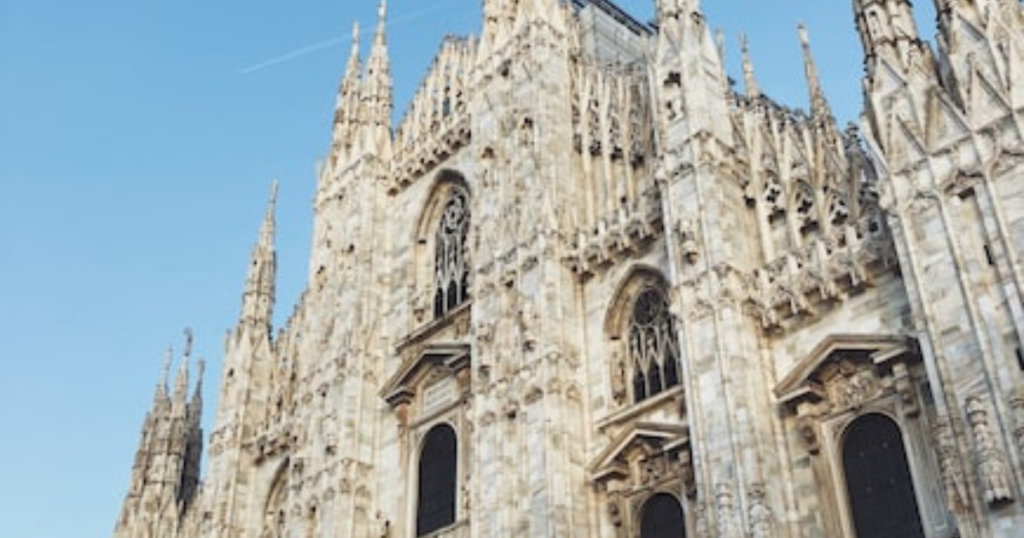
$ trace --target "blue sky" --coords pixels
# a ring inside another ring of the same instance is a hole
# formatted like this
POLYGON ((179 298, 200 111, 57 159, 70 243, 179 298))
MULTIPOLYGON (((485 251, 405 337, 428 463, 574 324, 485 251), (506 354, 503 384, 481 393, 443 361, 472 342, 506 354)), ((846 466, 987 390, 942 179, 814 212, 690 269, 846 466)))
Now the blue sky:
MULTIPOLYGON (((335 91, 347 57, 352 20, 363 22, 365 53, 375 24, 376 0, 180 0, 163 2, 131 0, 0 0, 0 413, 0 534, 13 538, 104 538, 110 535, 126 490, 139 432, 168 345, 181 352, 183 327, 195 329, 195 355, 208 358, 206 397, 208 418, 214 409, 224 333, 236 320, 246 265, 273 177, 281 180, 278 215, 279 281, 278 319, 287 316, 305 283, 315 165, 328 146, 335 91)), ((710 25, 726 31, 729 74, 740 80, 738 32, 747 31, 762 90, 790 106, 807 107, 796 26, 802 20, 808 25, 827 94, 842 124, 855 118, 860 108, 861 49, 854 30, 849 0, 704 0, 710 25)), ((445 33, 478 33, 480 0, 391 0, 389 33, 398 107, 403 109, 445 33)), ((653 11, 653 0, 621 0, 619 4, 645 21, 653 11)), ((931 2, 918 2, 923 35, 932 36, 931 2)))

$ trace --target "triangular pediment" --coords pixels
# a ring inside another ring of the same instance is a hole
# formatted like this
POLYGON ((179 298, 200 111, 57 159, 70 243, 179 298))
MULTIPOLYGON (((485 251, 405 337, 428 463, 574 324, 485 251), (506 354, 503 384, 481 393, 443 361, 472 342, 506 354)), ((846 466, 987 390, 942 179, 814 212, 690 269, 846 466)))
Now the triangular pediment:
POLYGON ((675 449, 685 445, 689 442, 689 429, 685 424, 677 423, 636 422, 630 425, 615 437, 612 441, 594 460, 590 466, 592 479, 598 481, 617 476, 623 477, 628 474, 627 460, 626 455, 637 448, 659 453, 675 449))
POLYGON ((880 364, 910 351, 912 346, 906 337, 891 335, 834 334, 827 337, 810 351, 807 355, 794 365, 790 372, 774 389, 774 393, 781 403, 789 404, 804 399, 820 400, 825 397, 818 373, 838 356, 861 355, 875 364, 880 364))
POLYGON ((389 380, 381 390, 381 396, 390 404, 394 405, 399 402, 410 398, 415 394, 417 385, 435 368, 442 368, 453 373, 462 368, 468 366, 470 358, 470 345, 466 343, 452 342, 444 342, 428 344, 416 355, 414 359, 405 363, 389 380))
POLYGON ((994 80, 980 68, 975 68, 975 72, 972 78, 971 99, 972 103, 971 107, 972 115, 976 125, 986 125, 1008 114, 1012 109, 1003 93, 1000 82, 994 80))

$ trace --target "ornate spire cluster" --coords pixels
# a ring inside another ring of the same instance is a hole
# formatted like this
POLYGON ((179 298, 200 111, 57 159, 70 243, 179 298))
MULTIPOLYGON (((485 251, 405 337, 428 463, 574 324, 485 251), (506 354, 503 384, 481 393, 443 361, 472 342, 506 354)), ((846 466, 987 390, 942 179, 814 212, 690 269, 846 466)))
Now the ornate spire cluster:
MULTIPOLYGON (((205 366, 203 358, 198 360, 198 377, 192 399, 187 398, 193 336, 191 329, 186 328, 184 349, 174 384, 173 396, 168 396, 168 378, 174 351, 169 349, 164 359, 161 378, 156 387, 152 406, 146 417, 135 457, 130 487, 115 532, 115 538, 130 537, 132 528, 140 525, 136 517, 159 518, 159 523, 170 527, 180 525, 179 517, 193 501, 198 488, 202 447, 201 417, 202 413, 201 387, 205 366)), ((158 523, 148 518, 145 525, 158 523)))
POLYGON ((372 154, 381 159, 390 160, 392 151, 391 122, 393 107, 393 86, 386 33, 387 7, 386 0, 382 0, 379 6, 377 28, 364 72, 360 52, 360 34, 358 22, 354 24, 351 50, 345 73, 340 84, 337 101, 330 164, 334 165, 357 158, 365 154, 372 154))
POLYGON ((391 70, 386 35, 386 19, 387 9, 386 0, 382 0, 378 12, 378 25, 373 44, 367 63, 366 78, 363 85, 363 110, 367 127, 365 147, 372 150, 380 158, 389 160, 391 156, 391 122, 393 106, 391 70))

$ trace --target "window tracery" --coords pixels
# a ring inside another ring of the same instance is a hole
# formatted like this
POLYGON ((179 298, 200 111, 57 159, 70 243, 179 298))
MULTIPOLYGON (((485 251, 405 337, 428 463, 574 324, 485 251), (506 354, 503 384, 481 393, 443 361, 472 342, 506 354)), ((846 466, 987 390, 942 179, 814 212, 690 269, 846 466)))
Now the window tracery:
POLYGON ((634 303, 629 323, 628 336, 628 348, 632 373, 632 394, 634 403, 642 401, 680 383, 679 368, 679 352, 677 335, 667 302, 661 292, 652 288, 648 288, 639 294, 634 303))
POLYGON ((435 252, 435 281, 434 310, 435 318, 442 317, 468 299, 469 272, 467 240, 470 220, 470 213, 468 196, 464 190, 456 188, 451 191, 450 196, 443 209, 436 233, 435 252))

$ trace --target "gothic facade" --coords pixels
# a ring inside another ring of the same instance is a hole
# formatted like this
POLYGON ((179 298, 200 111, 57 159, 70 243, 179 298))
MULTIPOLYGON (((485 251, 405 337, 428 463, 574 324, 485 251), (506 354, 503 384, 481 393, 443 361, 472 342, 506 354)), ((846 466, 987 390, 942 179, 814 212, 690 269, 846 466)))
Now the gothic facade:
POLYGON ((865 60, 863 117, 859 127, 839 128, 820 86, 806 35, 802 34, 811 107, 797 112, 761 94, 749 57, 744 59, 744 92, 732 90, 698 0, 657 0, 656 23, 642 24, 607 0, 484 0, 481 38, 445 40, 403 119, 392 129, 392 88, 383 13, 366 62, 355 44, 339 90, 331 148, 319 174, 308 286, 284 328, 271 329, 276 273, 273 196, 249 268, 239 321, 228 337, 205 477, 199 477, 201 389, 188 396, 187 354, 172 390, 157 389, 114 538, 712 537, 721 538, 1011 538, 1024 528, 1024 18, 1018 0, 936 0, 939 33, 935 49, 919 37, 909 0, 853 0, 865 60))

